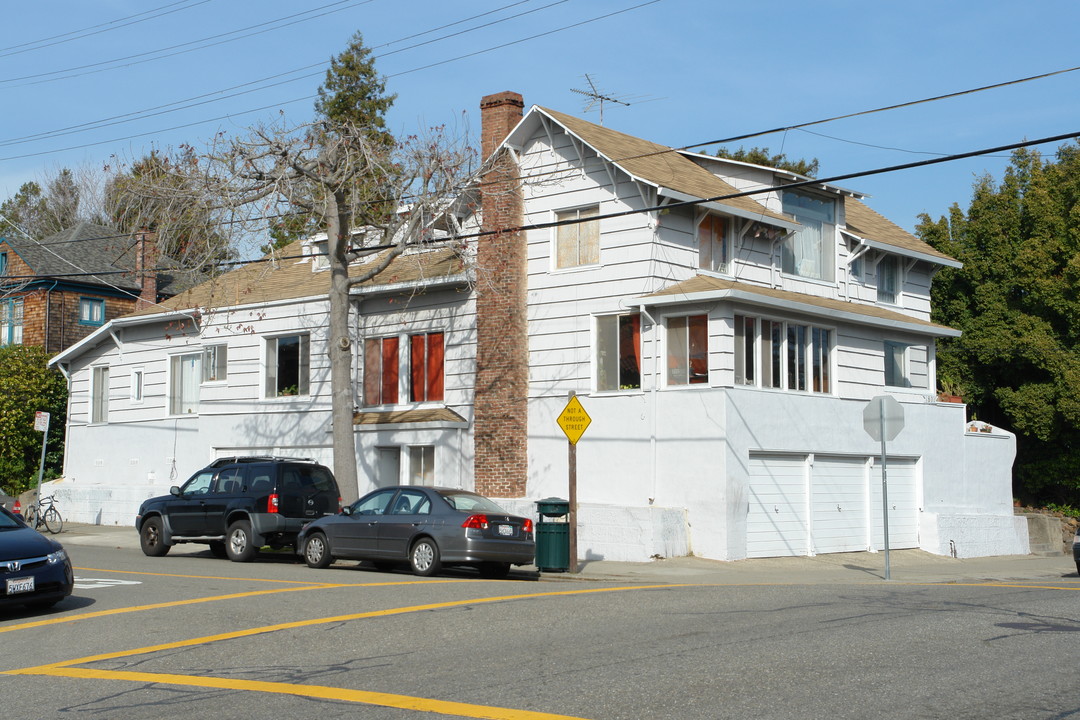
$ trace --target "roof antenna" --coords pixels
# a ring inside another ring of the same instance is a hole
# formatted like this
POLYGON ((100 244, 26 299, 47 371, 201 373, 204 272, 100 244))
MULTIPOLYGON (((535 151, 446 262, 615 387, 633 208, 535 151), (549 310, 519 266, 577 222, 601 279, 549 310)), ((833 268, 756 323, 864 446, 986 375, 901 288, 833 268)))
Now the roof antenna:
POLYGON ((603 126, 603 114, 604 102, 612 102, 627 106, 631 104, 599 90, 593 81, 590 75, 586 73, 584 77, 588 83, 590 90, 572 89, 570 91, 586 96, 589 100, 583 112, 591 112, 595 107, 599 106, 600 118, 600 125, 603 126))

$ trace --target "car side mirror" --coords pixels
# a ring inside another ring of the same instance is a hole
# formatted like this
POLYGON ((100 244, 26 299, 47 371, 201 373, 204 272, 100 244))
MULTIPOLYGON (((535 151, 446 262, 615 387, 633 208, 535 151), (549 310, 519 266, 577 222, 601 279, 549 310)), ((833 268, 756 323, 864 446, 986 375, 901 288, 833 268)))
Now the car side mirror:
POLYGON ((347 516, 352 514, 352 510, 351 506, 346 506, 342 508, 341 512, 342 514, 347 516))
POLYGON ((182 497, 182 493, 179 486, 172 486, 169 491, 171 495, 178 497, 182 497))

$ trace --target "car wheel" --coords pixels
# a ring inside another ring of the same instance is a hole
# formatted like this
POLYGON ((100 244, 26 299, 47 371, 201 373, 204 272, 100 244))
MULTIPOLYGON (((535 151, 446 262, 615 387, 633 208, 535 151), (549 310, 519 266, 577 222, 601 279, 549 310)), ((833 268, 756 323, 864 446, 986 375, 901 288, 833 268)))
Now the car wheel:
POLYGON ((227 554, 230 560, 237 562, 249 562, 254 558, 257 549, 252 543, 250 522, 246 520, 238 520, 229 526, 225 543, 227 554))
POLYGON ((326 568, 334 561, 325 535, 319 532, 310 535, 305 542, 304 547, 304 559, 309 567, 319 569, 326 568))
POLYGON ((492 578, 499 579, 507 577, 511 568, 511 563, 495 562, 485 562, 480 564, 479 569, 480 574, 486 578, 492 578))
POLYGON ((213 556, 220 559, 224 559, 228 557, 226 547, 226 543, 223 541, 213 541, 209 543, 209 549, 213 556))
POLYGON ((140 542, 141 548, 145 555, 149 556, 158 557, 163 556, 168 553, 170 547, 164 543, 163 535, 162 522, 160 517, 152 517, 145 520, 140 531, 140 542))
POLYGON ((438 547, 431 538, 422 538, 414 544, 410 553, 410 565, 414 574, 420 576, 431 576, 437 573, 441 567, 440 557, 438 547))

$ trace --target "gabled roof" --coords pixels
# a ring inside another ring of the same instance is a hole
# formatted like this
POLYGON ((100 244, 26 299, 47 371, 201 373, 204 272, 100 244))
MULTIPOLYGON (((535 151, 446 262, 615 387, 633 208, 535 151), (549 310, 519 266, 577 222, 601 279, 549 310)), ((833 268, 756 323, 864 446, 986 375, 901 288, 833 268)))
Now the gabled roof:
MULTIPOLYGON (((739 190, 673 149, 668 147, 629 135, 547 108, 536 107, 530 112, 539 112, 552 119, 607 160, 626 171, 631 176, 657 187, 697 199, 704 199, 736 194, 739 190)), ((785 226, 797 228, 798 224, 792 217, 769 210, 764 205, 749 197, 738 197, 716 202, 735 211, 737 215, 758 218, 764 222, 779 221, 785 226)))
MULTIPOLYGON (((330 287, 330 271, 312 271, 313 258, 304 256, 303 241, 297 241, 278 251, 279 260, 264 259, 241 266, 152 307, 136 312, 132 316, 153 315, 162 311, 264 304, 279 301, 326 295, 330 287)), ((386 269, 367 282, 354 288, 353 292, 377 289, 387 290, 398 285, 414 287, 423 283, 462 277, 466 269, 458 252, 448 247, 416 252, 408 252, 394 259, 386 269)), ((353 263, 350 267, 350 277, 359 277, 368 266, 363 263, 353 263)))
POLYGON ((923 320, 878 306, 809 295, 704 275, 696 276, 640 298, 640 305, 653 305, 724 300, 741 301, 750 304, 838 319, 939 337, 959 337, 960 331, 939 324, 923 320))
MULTIPOLYGON (((39 277, 67 276, 68 282, 115 288, 139 294, 140 285, 135 275, 135 240, 130 234, 122 233, 115 228, 88 222, 81 222, 39 242, 6 237, 7 244, 31 269, 39 277)), ((163 257, 157 265, 167 268, 158 272, 158 291, 163 294, 174 294, 190 284, 175 262, 163 257)))
POLYGON ((898 249, 902 254, 953 267, 961 267, 961 263, 947 255, 938 251, 918 238, 905 231, 855 198, 844 198, 846 219, 844 231, 858 239, 867 241, 870 246, 882 249, 898 249))

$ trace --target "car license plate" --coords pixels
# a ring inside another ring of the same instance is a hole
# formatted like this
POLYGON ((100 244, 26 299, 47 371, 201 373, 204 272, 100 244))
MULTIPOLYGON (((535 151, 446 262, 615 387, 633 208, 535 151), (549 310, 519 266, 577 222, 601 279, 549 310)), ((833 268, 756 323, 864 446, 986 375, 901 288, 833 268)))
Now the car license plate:
POLYGON ((6 591, 8 595, 28 592, 33 592, 35 588, 35 580, 33 576, 8 579, 6 585, 6 591))
POLYGON ((509 525, 498 525, 498 534, 502 536, 513 536, 513 526, 509 525))

